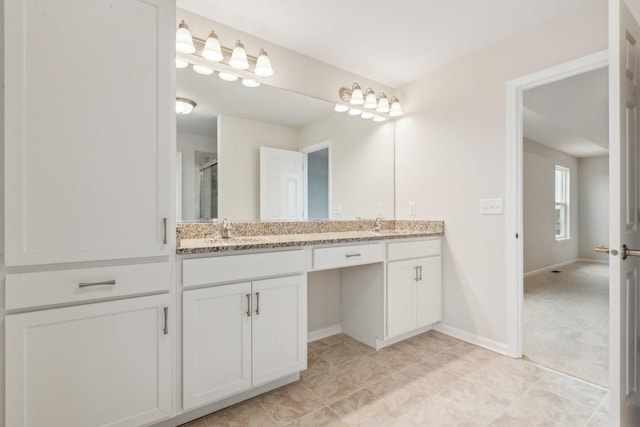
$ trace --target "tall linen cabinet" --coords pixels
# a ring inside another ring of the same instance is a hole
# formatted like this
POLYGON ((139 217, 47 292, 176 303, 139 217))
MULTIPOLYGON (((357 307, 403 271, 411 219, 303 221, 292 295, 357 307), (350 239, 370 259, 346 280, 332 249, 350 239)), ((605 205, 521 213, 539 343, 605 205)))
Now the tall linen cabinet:
POLYGON ((175 220, 171 161, 175 148, 173 40, 176 2, 169 0, 4 0, 4 177, 5 369, 5 426, 36 426, 143 425, 171 416, 173 324, 172 286, 174 274, 175 220))

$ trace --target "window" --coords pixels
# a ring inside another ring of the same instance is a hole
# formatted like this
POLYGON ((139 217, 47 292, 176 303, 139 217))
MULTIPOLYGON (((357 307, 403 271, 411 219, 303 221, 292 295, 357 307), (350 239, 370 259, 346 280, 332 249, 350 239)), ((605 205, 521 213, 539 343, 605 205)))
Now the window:
POLYGON ((570 180, 570 169, 556 165, 555 168, 555 239, 558 240, 566 239, 570 238, 569 231, 569 212, 570 188, 569 184, 570 180))

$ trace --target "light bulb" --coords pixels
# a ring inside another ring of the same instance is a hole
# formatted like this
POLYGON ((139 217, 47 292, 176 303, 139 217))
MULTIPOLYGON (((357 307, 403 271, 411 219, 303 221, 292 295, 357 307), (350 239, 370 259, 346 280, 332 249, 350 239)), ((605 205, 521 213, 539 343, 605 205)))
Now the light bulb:
POLYGON ((232 52, 231 58, 229 62, 229 65, 234 68, 243 70, 249 67, 248 61, 245 49, 243 44, 238 40, 232 52))
POLYGON ((218 76, 223 80, 226 81, 232 82, 237 80, 238 78, 238 76, 234 74, 225 72, 219 72, 218 76))
POLYGON ((370 88, 368 89, 367 89, 363 107, 367 109, 375 109, 377 106, 377 102, 375 94, 371 88, 370 88))
POLYGON ((252 88, 260 86, 260 84, 258 81, 251 79, 243 78, 242 83, 243 86, 247 87, 252 88))
POLYGON ((351 95, 350 104, 355 105, 360 105, 364 104, 364 99, 362 90, 358 84, 359 83, 354 83, 353 87, 352 88, 352 93, 351 95))
POLYGON ((194 64, 192 68, 196 72, 203 75, 210 75, 214 73, 214 70, 208 67, 202 65, 196 64, 194 64))
POLYGON ((362 110, 355 108, 350 108, 348 114, 353 116, 357 116, 361 114, 362 112, 362 110))
POLYGON ((176 100, 176 113, 179 114, 188 114, 192 112, 196 105, 197 104, 193 101, 189 99, 177 97, 176 100))
POLYGON ((176 50, 179 52, 186 53, 190 54, 196 51, 191 33, 187 24, 182 20, 180 24, 176 33, 176 50))
POLYGON ((342 104, 336 104, 334 108, 335 111, 338 112, 344 112, 348 111, 350 107, 346 105, 342 104))
POLYGON ((256 65, 254 70, 255 74, 262 78, 267 77, 273 75, 274 72, 272 68, 270 60, 265 51, 261 47, 258 57, 256 61, 256 65))
POLYGON ((399 100, 394 96, 391 101, 391 107, 389 113, 391 116, 395 117, 399 116, 403 114, 401 106, 399 100))
POLYGON ((376 122, 384 122, 386 120, 385 117, 377 115, 376 114, 373 118, 373 121, 376 122))
POLYGON ((381 93, 379 96, 378 101, 378 105, 376 109, 377 112, 382 113, 388 113, 390 109, 388 100, 385 94, 381 93))
POLYGON ((361 118, 366 119, 370 119, 374 117, 374 114, 371 112, 367 111, 363 111, 361 115, 361 118))
POLYGON ((202 52, 202 56, 206 59, 213 62, 219 62, 223 60, 223 56, 220 44, 217 35, 212 30, 206 42, 202 52))
POLYGON ((186 61, 176 58, 175 60, 176 68, 179 69, 183 69, 188 67, 189 63, 186 61))

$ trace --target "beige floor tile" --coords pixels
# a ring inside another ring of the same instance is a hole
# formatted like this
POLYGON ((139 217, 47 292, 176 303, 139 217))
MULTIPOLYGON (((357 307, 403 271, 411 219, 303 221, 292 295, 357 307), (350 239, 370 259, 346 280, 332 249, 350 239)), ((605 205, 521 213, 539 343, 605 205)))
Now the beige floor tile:
POLYGON ((491 421, 490 425, 493 427, 562 427, 558 423, 545 417, 542 413, 532 414, 515 406, 511 406, 504 411, 500 416, 491 421))
POLYGON ((421 359, 432 356, 453 348, 450 343, 435 338, 425 337, 423 334, 400 342, 394 345, 393 347, 421 359))
POLYGON ((260 396, 259 399, 263 406, 277 422, 281 423, 286 422, 291 422, 324 406, 323 402, 301 383, 297 382, 270 392, 260 396))
POLYGON ((339 343, 322 348, 316 351, 316 354, 333 366, 337 366, 356 359, 364 354, 357 350, 354 346, 341 342, 339 343))
POLYGON ((301 373, 301 378, 303 381, 319 375, 323 374, 329 370, 331 366, 328 362, 315 353, 309 352, 307 358, 307 369, 301 373))
POLYGON ((437 369, 425 364, 415 364, 400 372, 410 379, 412 384, 419 389, 423 397, 426 398, 431 396, 441 391, 450 386, 454 383, 460 380, 460 377, 445 369, 437 369))
POLYGON ((342 421, 351 426, 388 426, 394 423, 395 419, 391 413, 391 409, 386 400, 380 399, 369 390, 361 390, 345 398, 332 404, 331 408, 341 417, 342 421))
MULTIPOLYGON (((256 398, 248 401, 217 412, 195 421, 203 423, 197 426, 201 426, 214 427, 267 427, 278 426, 278 424, 262 406, 256 398)), ((191 427, 196 425, 191 423, 184 425, 191 427)))
POLYGON ((556 393, 563 397, 576 401, 594 410, 598 407, 607 394, 607 390, 592 386, 592 385, 567 376, 548 371, 536 386, 536 388, 556 393))
POLYGON ((594 412, 589 420, 586 425, 586 427, 610 427, 611 425, 610 414, 605 410, 600 408, 594 412))
POLYGON ((335 413, 335 412, 328 407, 324 407, 303 417, 287 425, 288 426, 321 427, 346 427, 348 424, 343 423, 339 417, 335 413))
POLYGON ((427 394, 422 389, 417 382, 401 373, 397 372, 370 386, 365 390, 371 391, 379 400, 384 400, 389 410, 390 415, 394 417, 398 417, 414 408, 426 400, 427 394))
POLYGON ((426 365, 436 370, 442 370, 453 374, 459 377, 463 377, 478 369, 480 365, 470 362, 447 352, 436 354, 422 360, 420 364, 426 365))
POLYGON ((375 354, 377 361, 384 366, 390 371, 395 371, 403 369, 418 362, 420 359, 416 356, 406 352, 404 352, 395 347, 388 347, 378 351, 375 354))
POLYGON ((318 340, 317 341, 309 342, 307 348, 309 353, 314 352, 320 349, 328 346, 329 345, 325 343, 318 340))
POLYGON ((498 357, 499 354, 468 343, 460 343, 446 352, 447 355, 463 360, 476 366, 481 366, 498 357))
POLYGON ((517 400, 515 405, 529 416, 535 417, 539 414, 543 414, 550 419, 554 420, 563 426, 584 426, 594 411, 591 407, 562 396, 563 390, 550 391, 540 387, 534 386, 517 400))
POLYGON ((363 385, 354 382, 352 378, 348 375, 342 367, 334 367, 322 375, 303 380, 304 385, 308 387, 311 391, 321 398, 327 405, 343 398, 361 388, 363 385))
POLYGON ((398 427, 416 427, 420 426, 439 427, 476 427, 484 426, 486 422, 477 412, 476 408, 471 408, 455 400, 440 395, 436 395, 397 420, 394 425, 398 427))
POLYGON ((442 391, 436 395, 455 403, 454 407, 459 408, 464 408, 465 412, 473 414, 476 419, 487 423, 500 414, 513 402, 503 394, 500 390, 496 390, 492 385, 488 384, 476 383, 464 379, 453 384, 449 387, 442 391))

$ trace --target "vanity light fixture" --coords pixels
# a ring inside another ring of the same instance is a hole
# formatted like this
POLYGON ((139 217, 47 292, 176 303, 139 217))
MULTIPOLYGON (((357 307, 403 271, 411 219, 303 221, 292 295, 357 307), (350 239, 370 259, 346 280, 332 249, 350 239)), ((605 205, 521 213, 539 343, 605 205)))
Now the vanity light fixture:
POLYGON ((385 121, 384 113, 391 117, 397 117, 403 114, 402 108, 400 102, 396 96, 392 97, 390 102, 384 93, 380 93, 376 98, 375 92, 369 87, 363 95, 362 90, 358 83, 354 83, 351 89, 344 87, 340 88, 338 93, 342 102, 352 105, 361 105, 366 110, 375 110, 376 113, 383 113, 381 114, 374 114, 373 111, 368 111, 364 114, 352 112, 354 108, 348 109, 344 104, 337 103, 334 111, 339 112, 349 111, 349 115, 361 115, 362 118, 368 119, 372 118, 376 121, 385 121))
POLYGON ((206 75, 210 75, 214 73, 214 70, 208 67, 202 65, 196 64, 195 63, 192 67, 194 71, 198 73, 199 74, 206 75))
POLYGON ((236 81, 238 78, 238 76, 232 73, 224 72, 220 71, 218 75, 222 80, 230 82, 236 81))
POLYGON ((189 64, 189 63, 180 59, 176 58, 175 60, 176 66, 176 68, 181 69, 187 68, 189 64))
POLYGON ((252 88, 260 86, 260 84, 258 81, 250 79, 244 78, 242 80, 242 84, 243 86, 252 88))
POLYGON ((231 58, 229 61, 229 65, 235 69, 244 70, 250 67, 249 66, 247 55, 243 45, 240 40, 237 40, 236 44, 232 52, 231 58))
POLYGON ((219 62, 223 60, 222 50, 220 45, 219 40, 215 32, 211 31, 202 51, 202 56, 206 59, 213 62, 219 62))
POLYGON ((264 78, 273 75, 273 69, 269 58, 265 50, 261 48, 258 57, 256 61, 256 65, 254 71, 260 78, 264 78))
POLYGON ((176 50, 179 52, 190 54, 194 53, 196 50, 193 39, 192 35, 187 24, 182 20, 180 24, 176 33, 176 50))
POLYGON ((186 98, 176 97, 176 112, 177 114, 181 114, 183 115, 191 113, 197 104, 193 101, 189 99, 186 98))
POLYGON ((353 116, 357 116, 361 115, 362 111, 362 110, 355 108, 351 107, 348 112, 349 115, 353 116))

